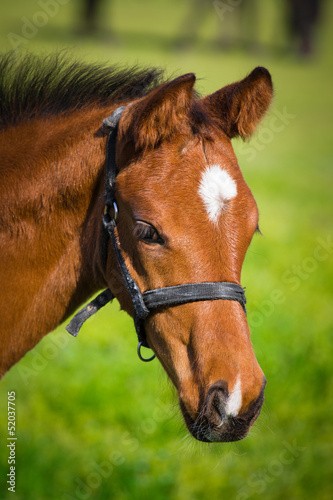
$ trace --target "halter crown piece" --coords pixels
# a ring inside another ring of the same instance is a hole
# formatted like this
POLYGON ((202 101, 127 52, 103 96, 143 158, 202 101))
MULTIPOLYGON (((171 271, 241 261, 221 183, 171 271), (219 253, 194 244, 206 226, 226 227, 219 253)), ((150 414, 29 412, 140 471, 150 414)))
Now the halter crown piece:
MULTIPOLYGON (((155 356, 148 358, 143 358, 141 354, 141 347, 149 347, 146 336, 144 324, 145 320, 153 309, 170 307, 192 302, 211 300, 229 300, 238 301, 246 313, 246 300, 244 290, 240 285, 230 282, 208 282, 184 284, 149 290, 142 294, 138 285, 131 275, 126 265, 116 234, 116 223, 118 212, 118 208, 115 197, 115 184, 118 171, 116 163, 116 145, 118 124, 125 107, 118 107, 112 115, 103 121, 102 131, 108 135, 106 149, 105 211, 103 217, 103 224, 101 240, 101 257, 104 270, 107 268, 108 248, 109 240, 111 242, 124 283, 132 299, 134 324, 138 338, 138 356, 143 361, 151 361, 155 356)), ((72 335, 76 336, 85 321, 102 307, 115 298, 111 290, 107 289, 98 296, 75 315, 65 329, 72 335)))

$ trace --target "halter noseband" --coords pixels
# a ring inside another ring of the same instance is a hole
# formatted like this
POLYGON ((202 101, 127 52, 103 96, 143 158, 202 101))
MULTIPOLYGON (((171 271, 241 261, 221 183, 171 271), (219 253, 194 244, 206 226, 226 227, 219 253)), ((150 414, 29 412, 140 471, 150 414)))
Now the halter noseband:
MULTIPOLYGON (((104 270, 106 270, 108 253, 108 245, 110 240, 126 287, 132 299, 134 322, 139 343, 137 349, 139 357, 142 361, 151 361, 155 356, 148 358, 143 358, 141 354, 141 347, 149 347, 146 337, 144 321, 154 309, 170 307, 192 302, 211 300, 229 300, 238 301, 246 313, 246 300, 244 290, 239 284, 228 282, 209 282, 185 284, 155 289, 141 293, 140 288, 129 272, 122 254, 115 231, 118 212, 114 189, 117 172, 116 157, 116 145, 118 124, 125 107, 118 107, 112 115, 104 120, 102 129, 108 136, 106 150, 106 169, 105 202, 101 243, 101 257, 104 270), (109 215, 112 208, 113 216, 109 215)), ((69 333, 76 337, 84 322, 115 297, 108 288, 76 314, 66 328, 69 333)))

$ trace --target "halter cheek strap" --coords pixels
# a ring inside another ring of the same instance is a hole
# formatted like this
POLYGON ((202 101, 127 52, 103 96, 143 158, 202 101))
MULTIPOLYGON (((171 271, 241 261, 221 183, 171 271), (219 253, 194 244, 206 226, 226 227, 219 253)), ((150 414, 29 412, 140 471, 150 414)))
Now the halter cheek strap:
MULTIPOLYGON (((209 282, 184 284, 151 290, 141 293, 140 288, 129 272, 122 254, 116 233, 116 223, 118 212, 114 189, 116 178, 118 172, 116 162, 116 145, 118 124, 125 107, 118 107, 112 115, 104 120, 102 129, 108 136, 106 150, 106 170, 105 203, 101 243, 101 259, 105 271, 107 266, 108 248, 109 242, 111 242, 124 283, 132 299, 134 324, 138 338, 138 354, 140 359, 144 361, 151 361, 155 356, 144 358, 141 354, 141 347, 149 347, 146 337, 144 325, 145 320, 154 309, 166 308, 192 302, 211 300, 230 300, 239 302, 246 314, 246 300, 244 290, 239 284, 228 282, 209 282)), ((76 314, 66 328, 69 333, 76 336, 85 321, 115 297, 108 288, 76 314)))

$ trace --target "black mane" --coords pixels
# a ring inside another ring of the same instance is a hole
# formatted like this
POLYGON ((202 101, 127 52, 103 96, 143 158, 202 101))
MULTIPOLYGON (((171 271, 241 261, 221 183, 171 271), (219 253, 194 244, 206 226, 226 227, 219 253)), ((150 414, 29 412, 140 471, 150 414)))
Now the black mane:
POLYGON ((146 94, 162 82, 162 73, 159 69, 120 68, 116 66, 107 67, 96 64, 89 64, 72 60, 65 54, 57 54, 43 57, 30 54, 18 56, 13 52, 0 55, 0 129, 7 127, 36 116, 55 115, 91 105, 106 106, 115 101, 122 99, 140 97, 146 94))

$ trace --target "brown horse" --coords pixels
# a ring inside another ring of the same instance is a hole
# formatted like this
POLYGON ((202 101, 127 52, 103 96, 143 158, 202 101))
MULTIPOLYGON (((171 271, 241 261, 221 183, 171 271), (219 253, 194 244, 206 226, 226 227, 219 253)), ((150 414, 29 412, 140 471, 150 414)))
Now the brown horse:
MULTIPOLYGON (((126 265, 141 291, 182 284, 225 281, 239 284, 244 257, 258 224, 257 205, 240 171, 231 143, 232 137, 250 137, 273 98, 271 78, 266 68, 256 68, 250 75, 203 98, 194 94, 195 75, 189 74, 164 82, 158 70, 123 70, 72 63, 62 57, 39 59, 31 56, 19 61, 11 53, 0 58, 0 174, 1 210, 0 214, 1 282, 0 372, 1 376, 42 338, 74 312, 78 306, 103 287, 109 287, 127 313, 133 316, 133 304, 120 272, 113 247, 108 245, 107 268, 103 266, 100 252, 104 203, 106 140, 101 124, 118 106, 126 106, 119 122, 116 149, 117 174, 115 192, 119 213, 117 220, 117 239, 126 265)), ((202 300, 198 302, 156 309, 145 321, 146 339, 178 391, 181 410, 189 430, 198 439, 205 441, 233 441, 244 437, 259 414, 263 401, 265 378, 253 352, 246 316, 240 304, 233 300, 202 300)))

